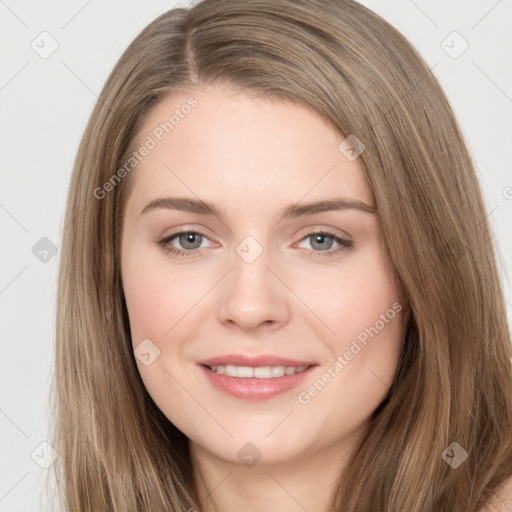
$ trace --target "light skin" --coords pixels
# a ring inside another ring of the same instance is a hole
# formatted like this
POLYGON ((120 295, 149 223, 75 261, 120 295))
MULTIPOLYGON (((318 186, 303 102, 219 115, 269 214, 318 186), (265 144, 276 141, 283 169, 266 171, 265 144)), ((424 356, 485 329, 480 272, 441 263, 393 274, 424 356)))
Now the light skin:
POLYGON ((199 104, 138 163, 126 204, 121 243, 121 271, 134 349, 147 338, 161 353, 148 367, 136 359, 146 389, 164 415, 189 437, 198 490, 205 510, 213 510, 209 499, 214 498, 223 512, 248 511, 326 511, 331 494, 371 415, 384 398, 394 378, 402 343, 404 326, 403 309, 386 322, 377 322, 396 303, 401 303, 384 246, 377 214, 353 207, 279 218, 288 206, 339 198, 376 207, 359 159, 351 161, 337 149, 344 137, 308 108, 289 102, 257 98, 225 86, 213 86, 165 98, 153 111, 138 134, 141 142, 193 94, 199 104), (201 360, 231 353, 268 354, 318 363, 306 380, 297 387, 266 400, 245 400, 229 396, 213 387, 196 363, 201 360), (211 202, 222 212, 223 217, 156 207, 141 213, 149 202, 166 197, 180 197, 211 202), (337 372, 332 369, 338 356, 343 356, 364 329, 377 325, 377 333, 337 372), (263 252, 250 264, 235 250, 249 235, 256 240, 263 252), (299 402, 298 393, 306 391, 330 369, 336 375, 306 404, 299 402), (175 237, 166 245, 193 254, 182 258, 166 250, 157 242, 177 232, 201 232, 202 238, 175 237), (244 465, 237 454, 248 441, 256 447, 262 458, 253 466, 244 465), (352 244, 345 248, 330 235, 319 239, 313 233, 326 230, 352 244))

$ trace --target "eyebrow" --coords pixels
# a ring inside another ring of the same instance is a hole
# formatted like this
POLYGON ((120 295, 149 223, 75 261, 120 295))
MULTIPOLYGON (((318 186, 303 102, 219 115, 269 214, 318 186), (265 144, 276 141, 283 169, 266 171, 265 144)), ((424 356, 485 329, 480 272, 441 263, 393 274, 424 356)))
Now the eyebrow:
MULTIPOLYGON (((328 211, 346 210, 351 209, 373 214, 377 212, 377 209, 361 201, 343 198, 335 198, 315 202, 296 204, 291 204, 284 209, 278 221, 290 218, 296 218, 307 215, 328 211)), ((222 211, 212 203, 204 200, 182 197, 165 197, 155 199, 149 202, 143 209, 140 214, 141 215, 156 209, 167 209, 199 214, 214 216, 223 219, 224 216, 222 211)))

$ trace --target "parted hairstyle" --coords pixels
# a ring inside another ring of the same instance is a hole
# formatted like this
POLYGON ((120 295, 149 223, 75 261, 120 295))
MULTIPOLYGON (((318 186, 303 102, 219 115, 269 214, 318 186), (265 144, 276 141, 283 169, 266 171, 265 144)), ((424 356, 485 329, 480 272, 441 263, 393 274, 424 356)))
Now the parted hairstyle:
POLYGON ((354 133, 366 146, 359 158, 375 200, 385 245, 409 312, 402 351, 393 384, 369 424, 333 494, 331 512, 478 512, 512 474, 512 349, 488 216, 471 159, 450 105, 432 71, 408 41, 382 18, 353 0, 204 0, 189 8, 174 8, 155 19, 130 44, 109 75, 89 120, 77 154, 67 200, 58 283, 54 393, 55 420, 52 442, 59 454, 55 473, 61 498, 68 512, 143 512, 202 510, 195 486, 187 438, 161 413, 146 391, 135 363, 120 270, 120 242, 125 200, 137 168, 100 196, 95 191, 104 187, 133 153, 142 123, 165 96, 223 83, 258 96, 295 102, 311 109, 333 126, 343 138, 354 133), (469 454, 456 470, 441 455, 455 441, 469 454))

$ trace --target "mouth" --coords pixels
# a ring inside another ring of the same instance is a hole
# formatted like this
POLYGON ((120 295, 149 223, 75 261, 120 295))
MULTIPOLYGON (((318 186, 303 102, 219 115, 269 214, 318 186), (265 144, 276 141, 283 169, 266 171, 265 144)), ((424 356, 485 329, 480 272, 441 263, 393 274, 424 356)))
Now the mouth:
POLYGON ((293 366, 263 366, 255 367, 245 366, 225 365, 211 366, 205 365, 209 370, 220 375, 225 375, 229 377, 244 378, 270 379, 282 377, 286 375, 293 375, 301 373, 311 366, 309 365, 297 367, 293 366))
POLYGON ((266 400, 290 390, 299 385, 313 370, 318 364, 313 362, 299 361, 273 356, 257 355, 259 356, 230 355, 215 358, 199 362, 198 365, 209 382, 216 390, 235 398, 251 401, 266 400))

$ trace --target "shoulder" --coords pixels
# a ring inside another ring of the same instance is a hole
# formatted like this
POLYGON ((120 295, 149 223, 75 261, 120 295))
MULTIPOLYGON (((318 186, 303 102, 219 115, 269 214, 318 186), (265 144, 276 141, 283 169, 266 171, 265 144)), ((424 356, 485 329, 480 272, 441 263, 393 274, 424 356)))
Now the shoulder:
POLYGON ((495 493, 493 497, 490 501, 480 512, 512 512, 512 476, 503 484, 500 487, 495 493))

